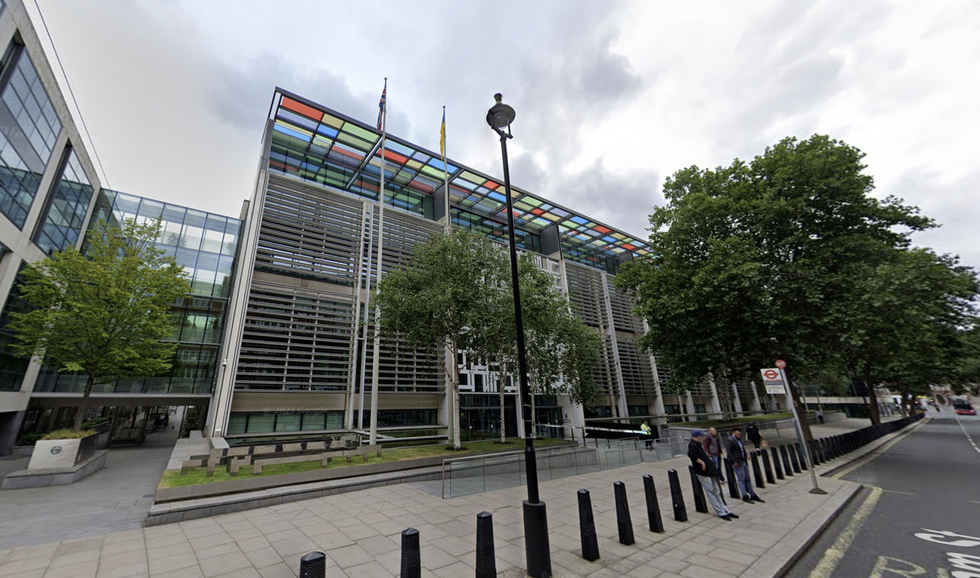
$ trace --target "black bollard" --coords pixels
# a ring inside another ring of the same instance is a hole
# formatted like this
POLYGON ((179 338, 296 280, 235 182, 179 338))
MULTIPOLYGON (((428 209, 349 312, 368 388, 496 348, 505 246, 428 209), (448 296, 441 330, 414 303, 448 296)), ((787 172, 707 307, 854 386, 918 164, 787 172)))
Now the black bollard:
POLYGON ((664 528, 653 478, 650 474, 643 475, 643 480, 650 531, 660 533, 664 532, 664 528))
POLYGON ((789 456, 787 448, 784 444, 779 447, 780 454, 782 459, 783 467, 785 474, 790 477, 794 475, 789 456))
POLYGON ((801 473, 800 460, 800 456, 797 455, 797 449, 794 444, 790 444, 787 448, 789 452, 790 458, 794 473, 801 473))
POLYGON ((325 578, 326 574, 326 555, 322 552, 312 552, 300 558, 300 569, 299 578, 325 578))
POLYGON ((476 556, 476 578, 496 578, 495 550, 494 543, 492 515, 488 512, 485 511, 477 514, 476 556))
POLYGON ((581 488, 578 492, 578 503, 580 523, 580 531, 582 547, 582 557, 589 561, 594 561, 600 558, 590 494, 587 490, 581 488))
POLYGON ((620 543, 624 545, 631 545, 635 543, 634 534, 632 526, 625 485, 620 481, 614 482, 614 490, 616 507, 617 523, 620 543))
POLYGON ((775 484, 775 478, 773 473, 772 464, 770 459, 770 455, 768 449, 763 448, 761 451, 761 455, 766 478, 767 483, 771 484, 775 484))
POLYGON ((728 485, 730 497, 734 499, 739 499, 740 497, 736 475, 730 461, 726 458, 724 462, 726 470, 726 474, 728 477, 728 485))
POLYGON ((812 462, 814 466, 820 465, 822 463, 820 455, 820 450, 819 445, 817 440, 813 440, 810 445, 810 453, 812 462))
POLYGON ((755 479, 755 487, 762 489, 765 488, 765 481, 764 481, 758 455, 760 451, 752 451, 751 456, 752 468, 755 479))
POLYGON ((693 466, 689 466, 689 470, 692 482, 692 491, 694 499, 695 509, 698 512, 703 513, 707 513, 708 511, 706 500, 702 486, 696 474, 693 466))
POLYGON ((796 448, 801 470, 805 471, 809 469, 806 461, 806 456, 804 452, 800 443, 796 443, 796 448))
POLYGON ((784 474, 782 466, 778 449, 775 447, 771 447, 770 451, 772 455, 774 470, 775 468, 775 473, 778 480, 784 480, 784 474))
POLYGON ((421 578, 420 537, 418 530, 412 528, 408 528, 401 533, 402 540, 401 553, 401 570, 400 574, 401 578, 421 578))
POLYGON ((668 473, 674 517, 675 521, 686 522, 688 518, 677 471, 671 468, 668 473))

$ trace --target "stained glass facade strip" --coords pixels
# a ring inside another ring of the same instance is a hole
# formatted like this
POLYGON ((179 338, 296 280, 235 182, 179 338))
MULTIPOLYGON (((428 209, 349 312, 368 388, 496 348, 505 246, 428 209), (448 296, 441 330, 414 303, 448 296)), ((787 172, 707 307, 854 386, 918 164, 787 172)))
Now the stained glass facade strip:
MULTIPOLYGON (((273 116, 274 126, 269 165, 272 170, 341 189, 355 195, 377 201, 381 167, 379 139, 381 135, 375 128, 278 88, 273 116)), ((515 225, 527 235, 539 234, 547 227, 558 226, 563 254, 575 261, 608 271, 627 252, 641 257, 649 254, 649 246, 641 240, 590 219, 513 186, 515 225)), ((443 164, 436 154, 389 134, 385 145, 385 172, 386 202, 425 217, 433 193, 443 185, 444 173, 443 164)), ((491 230, 506 226, 505 199, 500 181, 449 159, 446 166, 449 176, 451 203, 462 211, 453 213, 453 222, 467 227, 474 219, 459 217, 463 212, 481 217, 485 223, 496 221, 491 230)))

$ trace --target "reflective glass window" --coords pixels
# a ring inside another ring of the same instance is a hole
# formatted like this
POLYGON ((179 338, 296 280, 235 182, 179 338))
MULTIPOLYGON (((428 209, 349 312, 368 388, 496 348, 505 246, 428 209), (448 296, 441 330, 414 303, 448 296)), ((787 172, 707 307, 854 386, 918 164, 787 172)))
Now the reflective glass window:
POLYGON ((26 50, 15 46, 8 65, 13 67, 0 95, 0 211, 19 228, 23 226, 35 196, 42 176, 62 127, 43 85, 26 50))
POLYGON ((34 239, 36 244, 48 255, 75 245, 78 241, 87 211, 92 198, 93 188, 83 170, 75 151, 70 150, 61 176, 52 194, 34 239))

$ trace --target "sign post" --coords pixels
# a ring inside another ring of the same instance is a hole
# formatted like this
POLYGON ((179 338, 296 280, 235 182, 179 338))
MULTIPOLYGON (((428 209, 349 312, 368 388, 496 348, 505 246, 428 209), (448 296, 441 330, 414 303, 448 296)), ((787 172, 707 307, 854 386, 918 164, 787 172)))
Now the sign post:
MULTIPOLYGON (((792 392, 788 389, 792 387, 786 375, 785 369, 787 365, 784 360, 776 360, 776 365, 780 374, 780 378, 786 387, 785 392, 792 408, 794 417, 794 424, 795 426, 800 448, 809 470, 813 487, 809 492, 812 494, 827 494, 827 492, 821 489, 818 485, 814 465, 810 453, 810 448, 803 434, 801 418, 797 410, 797 406, 793 399, 792 392)), ((763 370, 764 378, 766 370, 763 370)))

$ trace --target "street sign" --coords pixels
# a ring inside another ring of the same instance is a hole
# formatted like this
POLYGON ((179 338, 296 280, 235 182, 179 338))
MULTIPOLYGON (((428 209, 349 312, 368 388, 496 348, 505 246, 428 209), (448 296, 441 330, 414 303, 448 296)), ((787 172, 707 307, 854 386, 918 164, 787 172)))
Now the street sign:
POLYGON ((762 375, 767 394, 771 395, 776 394, 785 394, 786 390, 781 371, 776 368, 761 369, 762 375))
POLYGON ((785 369, 787 365, 785 361, 780 359, 775 362, 775 366, 776 365, 778 369, 785 369))

